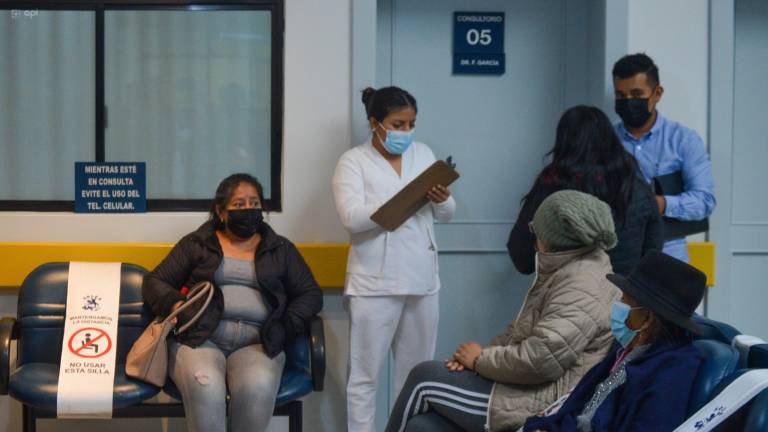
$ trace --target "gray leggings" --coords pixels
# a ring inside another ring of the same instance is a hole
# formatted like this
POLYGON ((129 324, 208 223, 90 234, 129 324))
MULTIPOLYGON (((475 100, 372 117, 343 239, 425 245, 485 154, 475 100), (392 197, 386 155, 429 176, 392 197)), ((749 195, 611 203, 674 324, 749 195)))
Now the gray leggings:
POLYGON ((212 338, 196 348, 191 347, 169 340, 169 375, 182 393, 188 432, 226 432, 226 395, 230 395, 231 432, 265 431, 271 419, 285 361, 284 352, 271 360, 258 342, 258 327, 243 321, 222 320, 212 338))
POLYGON ((494 383, 470 371, 450 372, 441 361, 428 361, 417 365, 410 373, 402 390, 397 399, 385 431, 390 432, 455 431, 480 432, 485 429, 489 400, 494 383))

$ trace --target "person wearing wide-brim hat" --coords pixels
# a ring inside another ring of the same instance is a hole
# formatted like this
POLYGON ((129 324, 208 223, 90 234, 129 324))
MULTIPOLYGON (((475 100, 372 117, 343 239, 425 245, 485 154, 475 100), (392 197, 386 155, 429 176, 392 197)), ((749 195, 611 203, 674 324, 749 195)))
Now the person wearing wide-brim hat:
POLYGON ((701 332, 692 317, 703 296, 706 286, 706 277, 702 272, 679 260, 659 252, 652 252, 642 258, 636 269, 627 277, 611 274, 606 277, 622 291, 622 298, 613 305, 611 316, 612 333, 618 342, 604 360, 589 371, 555 414, 528 418, 524 431, 646 431, 672 431, 685 420, 689 395, 702 359, 700 353, 691 343, 693 334, 701 332))

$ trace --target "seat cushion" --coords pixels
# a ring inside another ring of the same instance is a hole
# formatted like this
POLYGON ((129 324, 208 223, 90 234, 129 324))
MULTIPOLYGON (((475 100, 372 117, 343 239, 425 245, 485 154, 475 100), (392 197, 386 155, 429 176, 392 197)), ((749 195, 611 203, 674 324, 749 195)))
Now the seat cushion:
POLYGON ((313 390, 313 384, 311 376, 301 371, 289 370, 283 374, 280 388, 277 395, 276 404, 278 406, 298 399, 312 392, 313 390))
MULTIPOLYGON (((276 400, 276 407, 292 401, 299 399, 313 391, 313 383, 310 375, 302 371, 298 371, 290 369, 284 371, 276 400)), ((182 400, 181 393, 170 378, 163 389, 165 393, 179 400, 182 400)))
MULTIPOLYGON (((59 365, 47 363, 27 363, 16 369, 9 378, 9 395, 23 403, 37 408, 54 411, 57 407, 57 397, 59 365)), ((124 365, 117 365, 113 399, 113 408, 123 408, 136 404, 153 397, 159 392, 158 387, 126 377, 124 365)))

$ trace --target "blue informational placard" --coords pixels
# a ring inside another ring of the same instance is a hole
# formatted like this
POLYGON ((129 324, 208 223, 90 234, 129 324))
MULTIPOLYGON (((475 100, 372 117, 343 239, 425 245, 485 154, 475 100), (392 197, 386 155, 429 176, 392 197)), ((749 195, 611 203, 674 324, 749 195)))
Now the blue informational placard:
POLYGON ((504 34, 504 12, 454 12, 453 69, 453 74, 490 74, 499 75, 505 73, 504 34))
POLYGON ((131 213, 146 212, 146 162, 107 162, 103 163, 85 162, 75 162, 75 211, 79 213, 131 213))

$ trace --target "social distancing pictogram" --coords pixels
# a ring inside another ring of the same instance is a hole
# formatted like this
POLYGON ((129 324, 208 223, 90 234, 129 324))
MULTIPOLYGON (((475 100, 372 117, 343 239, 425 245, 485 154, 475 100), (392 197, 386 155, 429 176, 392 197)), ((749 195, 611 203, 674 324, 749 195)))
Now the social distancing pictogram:
POLYGON ((88 327, 76 331, 70 338, 68 342, 69 350, 78 357, 87 358, 98 358, 110 352, 112 348, 112 341, 106 331, 98 328, 88 327))

